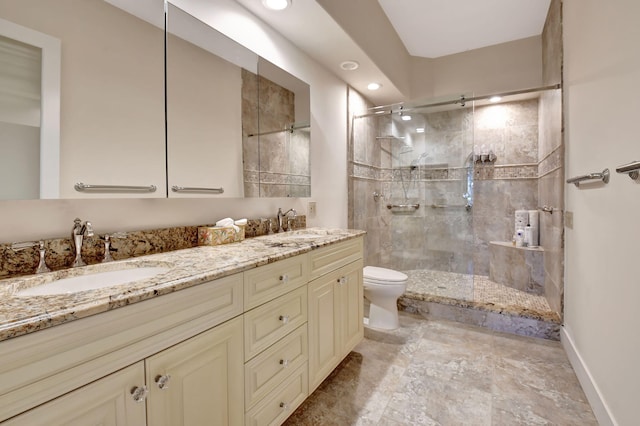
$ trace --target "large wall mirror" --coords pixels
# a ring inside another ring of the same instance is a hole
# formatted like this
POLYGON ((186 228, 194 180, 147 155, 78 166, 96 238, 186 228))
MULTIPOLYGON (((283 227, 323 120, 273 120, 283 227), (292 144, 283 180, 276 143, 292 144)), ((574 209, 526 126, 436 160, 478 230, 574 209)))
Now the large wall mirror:
POLYGON ((309 85, 225 36, 176 6, 169 4, 167 10, 167 124, 169 197, 215 195, 232 197, 310 197, 310 112, 309 85))
POLYGON ((57 198, 196 197, 310 196, 309 149, 309 86, 176 7, 167 4, 167 30, 165 34, 165 6, 163 0, 0 0, 0 200, 57 198), (166 69, 166 116, 165 111, 165 65, 166 69))
POLYGON ((163 3, 144 1, 147 13, 160 22, 147 22, 115 6, 130 3, 123 0, 0 0, 0 199, 76 198, 87 197, 164 197, 166 193, 164 117, 164 69, 163 3), (105 193, 103 186, 111 189, 105 193))

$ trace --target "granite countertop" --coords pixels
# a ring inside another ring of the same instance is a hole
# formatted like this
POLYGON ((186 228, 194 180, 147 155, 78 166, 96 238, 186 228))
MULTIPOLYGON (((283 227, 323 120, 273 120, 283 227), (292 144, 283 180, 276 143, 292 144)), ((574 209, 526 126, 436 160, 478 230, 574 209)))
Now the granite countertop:
POLYGON ((364 235, 365 231, 337 229, 310 228, 295 231, 252 238, 236 243, 214 246, 203 246, 144 256, 114 262, 10 279, 0 280, 0 341, 48 328, 53 326, 149 299, 304 253, 318 248, 364 235), (63 278, 76 276, 94 272, 134 268, 142 266, 166 266, 169 270, 154 277, 116 286, 68 294, 39 296, 17 296, 17 292, 26 288, 63 278))

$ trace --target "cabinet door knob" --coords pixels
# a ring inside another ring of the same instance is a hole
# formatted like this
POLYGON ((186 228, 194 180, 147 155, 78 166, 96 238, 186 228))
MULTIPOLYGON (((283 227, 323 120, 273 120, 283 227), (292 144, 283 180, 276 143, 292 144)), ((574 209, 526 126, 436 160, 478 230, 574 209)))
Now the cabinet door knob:
POLYGON ((171 378, 171 376, 167 374, 168 375, 160 375, 156 377, 155 381, 159 389, 164 390, 169 388, 169 382, 171 378))
POLYGON ((282 359, 281 358, 280 363, 283 367, 283 368, 287 368, 289 365, 290 361, 287 359, 282 359))
POLYGON ((285 411, 289 409, 289 404, 284 402, 282 402, 279 404, 280 408, 281 408, 285 411))
POLYGON ((279 278, 282 283, 287 283, 289 280, 289 276, 286 274, 284 274, 279 277, 279 278))
POLYGON ((348 282, 348 278, 345 276, 340 277, 337 281, 340 285, 343 285, 347 283, 348 282))
POLYGON ((289 322, 290 318, 289 315, 281 315, 280 317, 279 315, 279 320, 284 324, 290 323, 289 322))
POLYGON ((137 403, 143 403, 145 400, 148 394, 148 390, 147 386, 144 385, 139 387, 138 386, 134 387, 131 391, 132 399, 137 403))

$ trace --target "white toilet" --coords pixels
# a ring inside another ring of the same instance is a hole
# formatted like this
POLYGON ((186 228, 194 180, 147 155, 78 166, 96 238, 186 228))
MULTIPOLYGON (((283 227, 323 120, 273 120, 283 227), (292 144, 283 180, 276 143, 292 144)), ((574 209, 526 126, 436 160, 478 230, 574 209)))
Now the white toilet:
POLYGON ((365 298, 370 301, 370 307, 368 325, 374 328, 391 330, 399 327, 398 313, 397 308, 397 299, 405 292, 408 278, 405 274, 394 270, 378 267, 370 266, 366 266, 363 270, 364 294, 365 298))

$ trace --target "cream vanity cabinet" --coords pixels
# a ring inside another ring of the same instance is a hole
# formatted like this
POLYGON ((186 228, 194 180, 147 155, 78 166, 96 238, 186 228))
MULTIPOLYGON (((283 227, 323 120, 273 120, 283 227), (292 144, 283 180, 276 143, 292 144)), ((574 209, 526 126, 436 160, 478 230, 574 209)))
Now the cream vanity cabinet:
POLYGON ((363 316, 363 262, 362 258, 363 242, 361 237, 309 253, 310 273, 311 280, 308 286, 309 326, 310 353, 309 358, 309 393, 313 391, 357 344, 362 338, 364 333, 363 316))
POLYGON ((6 425, 75 425, 98 424, 125 425, 153 425, 242 424, 244 414, 242 340, 243 284, 242 273, 231 276, 37 332, 5 341, 0 344, 2 363, 0 367, 0 422, 19 413, 23 413, 7 421, 6 425))
POLYGON ((236 318, 132 365, 14 418, 8 421, 7 425, 88 425, 92 424, 115 425, 152 425, 156 426, 195 425, 225 425, 241 424, 243 416, 242 393, 242 364, 236 354, 242 350, 242 318, 236 318))
POLYGON ((0 343, 0 423, 8 425, 85 425, 89 424, 173 426, 226 425, 279 425, 292 413, 362 338, 362 237, 338 243, 217 280, 5 341, 0 343))

